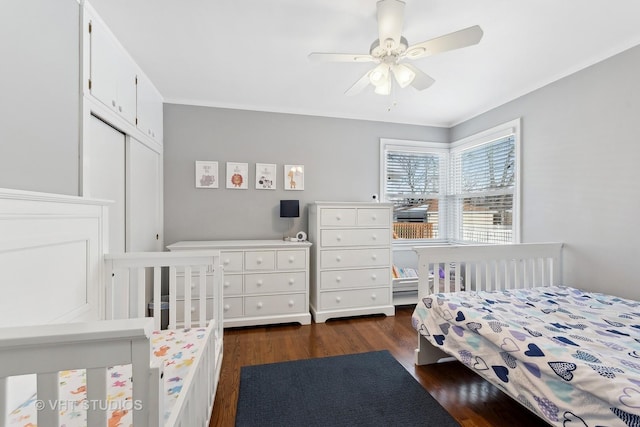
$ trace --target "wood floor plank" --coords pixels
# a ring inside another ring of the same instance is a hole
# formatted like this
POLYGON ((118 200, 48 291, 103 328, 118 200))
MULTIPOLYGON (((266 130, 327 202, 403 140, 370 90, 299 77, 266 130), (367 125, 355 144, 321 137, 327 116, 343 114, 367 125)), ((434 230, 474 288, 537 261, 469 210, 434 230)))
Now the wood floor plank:
POLYGON ((245 366, 382 350, 388 350, 453 417, 464 427, 498 427, 502 426, 539 427, 547 424, 490 384, 458 362, 449 362, 426 366, 414 366, 414 350, 417 344, 417 335, 411 324, 412 306, 396 307, 396 316, 369 316, 330 320, 324 324, 298 325, 281 325, 227 329, 224 334, 224 353, 223 364, 210 425, 212 427, 234 427, 240 379, 240 367, 245 366))

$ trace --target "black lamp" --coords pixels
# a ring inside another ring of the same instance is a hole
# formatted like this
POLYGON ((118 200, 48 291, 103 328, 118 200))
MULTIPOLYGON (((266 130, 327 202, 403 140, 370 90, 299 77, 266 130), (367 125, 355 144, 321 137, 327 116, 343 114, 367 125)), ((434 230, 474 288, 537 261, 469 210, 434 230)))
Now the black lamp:
MULTIPOLYGON (((299 217, 299 200, 280 200, 280 218, 295 218, 299 217)), ((291 237, 286 236, 283 240, 291 240, 291 237)), ((292 222, 293 225, 293 219, 292 222)))

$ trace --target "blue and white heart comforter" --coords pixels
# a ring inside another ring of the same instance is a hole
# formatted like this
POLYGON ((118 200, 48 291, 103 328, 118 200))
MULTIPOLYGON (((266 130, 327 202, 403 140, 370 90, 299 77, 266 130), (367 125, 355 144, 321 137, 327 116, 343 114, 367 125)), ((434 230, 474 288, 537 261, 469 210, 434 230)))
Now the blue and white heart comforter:
POLYGON ((549 287, 488 292, 464 292, 428 295, 419 302, 413 314, 413 327, 434 345, 454 356, 464 364, 495 384, 552 425, 563 426, 640 426, 640 302, 602 294, 585 292, 571 287, 555 286, 549 287))

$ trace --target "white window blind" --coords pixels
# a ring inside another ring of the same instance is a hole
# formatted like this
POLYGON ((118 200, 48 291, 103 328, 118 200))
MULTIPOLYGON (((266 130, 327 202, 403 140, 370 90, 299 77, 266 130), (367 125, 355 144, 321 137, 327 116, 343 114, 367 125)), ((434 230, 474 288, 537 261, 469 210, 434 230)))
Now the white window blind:
POLYGON ((384 200, 394 204, 394 231, 402 238, 419 238, 432 239, 439 238, 440 198, 446 185, 446 176, 442 176, 446 165, 446 155, 442 152, 432 151, 406 147, 385 150, 385 165, 384 200))
POLYGON ((516 147, 514 135, 508 135, 498 139, 469 147, 463 146, 451 152, 452 190, 450 201, 451 224, 454 225, 452 240, 464 242, 495 243, 509 243, 514 241, 514 205, 516 186, 516 147))

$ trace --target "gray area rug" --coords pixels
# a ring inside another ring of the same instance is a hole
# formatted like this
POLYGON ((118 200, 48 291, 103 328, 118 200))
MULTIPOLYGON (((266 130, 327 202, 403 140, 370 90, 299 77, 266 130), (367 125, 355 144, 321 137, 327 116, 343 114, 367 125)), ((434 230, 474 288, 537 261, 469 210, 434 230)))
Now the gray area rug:
POLYGON ((365 353, 242 367, 236 421, 236 427, 301 426, 421 426, 446 427, 459 425, 444 409, 404 368, 387 350, 365 353))

